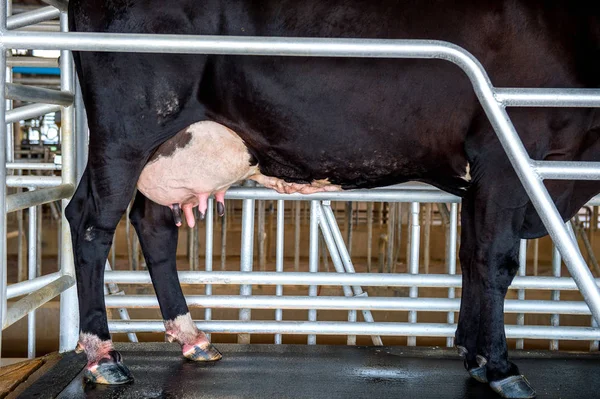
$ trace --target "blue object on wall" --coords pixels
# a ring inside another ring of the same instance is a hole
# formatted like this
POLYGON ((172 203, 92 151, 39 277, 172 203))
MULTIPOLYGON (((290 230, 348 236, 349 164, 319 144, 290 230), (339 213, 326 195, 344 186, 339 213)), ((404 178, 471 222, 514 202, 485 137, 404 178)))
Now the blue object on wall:
POLYGON ((54 68, 32 67, 13 67, 13 72, 16 73, 26 74, 49 75, 60 75, 60 69, 58 68, 54 68))

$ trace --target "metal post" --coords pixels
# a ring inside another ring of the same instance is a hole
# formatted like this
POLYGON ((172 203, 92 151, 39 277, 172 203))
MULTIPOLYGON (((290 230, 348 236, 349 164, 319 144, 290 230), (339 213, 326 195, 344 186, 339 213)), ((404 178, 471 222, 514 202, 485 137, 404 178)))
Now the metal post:
MULTIPOLYGON (((59 352, 71 351, 75 347, 78 339, 79 325, 78 300, 76 287, 74 286, 62 292, 60 302, 60 337, 59 352)), ((62 168, 62 175, 63 183, 74 187, 76 183, 75 156, 73 125, 73 106, 63 107, 61 126, 62 168)), ((70 200, 64 199, 62 203, 63 209, 61 227, 62 231, 61 242, 61 274, 75 277, 75 270, 69 223, 66 219, 64 210, 70 200)), ((73 93, 74 72, 71 52, 63 50, 60 57, 61 79, 61 90, 73 93)), ((68 21, 66 12, 62 12, 60 19, 61 31, 68 32, 68 21)))
MULTIPOLYGON (((527 241, 521 238, 519 249, 519 265, 518 276, 526 276, 527 245, 527 241)), ((517 325, 524 325, 525 320, 525 316, 522 312, 517 315, 517 325)), ((517 293, 517 299, 522 301, 525 300, 525 290, 521 289, 517 293)), ((516 349, 524 349, 524 340, 519 338, 516 342, 516 349)))
MULTIPOLYGON (((285 204, 283 200, 277 200, 277 216, 276 239, 276 272, 282 273, 284 270, 284 232, 285 226, 284 222, 285 210, 285 204)), ((283 321, 283 314, 282 309, 275 309, 275 321, 283 321)), ((276 285, 276 296, 283 296, 283 285, 276 285)), ((282 344, 282 334, 275 334, 275 344, 282 344)))
MULTIPOLYGON (((553 245, 552 262, 552 273, 554 277, 560 277, 561 273, 561 255, 557 247, 553 245)), ((559 326, 560 318, 559 314, 551 314, 551 326, 555 327, 559 326)), ((560 290, 553 290, 551 294, 551 299, 554 301, 560 301, 560 290)), ((559 340, 552 340, 550 343, 550 350, 559 350, 559 340)))
MULTIPOLYGON (((254 232, 254 223, 255 201, 251 199, 243 200, 242 211, 242 228, 241 247, 240 270, 242 272, 252 272, 253 260, 254 232)), ((239 321, 251 321, 251 309, 239 309, 239 321)), ((252 285, 240 285, 240 295, 248 296, 252 294, 252 285)), ((250 334, 238 334, 238 344, 250 344, 250 334)))
POLYGON ((430 253, 431 230, 432 218, 432 204, 428 203, 425 206, 425 217, 424 224, 425 222, 424 231, 424 252, 423 257, 424 273, 429 275, 430 253))
POLYGON ((226 262, 227 242, 226 244, 227 238, 227 229, 229 214, 231 212, 226 212, 221 218, 221 231, 220 229, 221 236, 221 251, 220 256, 221 270, 224 271, 226 270, 226 262))
MULTIPOLYGON (((412 202, 410 207, 411 215, 411 228, 410 232, 411 240, 410 250, 409 269, 409 274, 419 274, 419 263, 420 231, 419 218, 420 204, 416 202, 412 202)), ((418 288, 414 286, 409 288, 409 298, 418 298, 418 288)), ((417 311, 410 311, 408 317, 409 323, 417 323, 417 311)), ((416 337, 410 335, 407 339, 407 346, 416 346, 416 337)))
MULTIPOLYGON (((6 155, 7 151, 7 134, 8 130, 5 122, 6 114, 6 110, 4 105, 6 100, 4 90, 0 90, 0 102, 3 106, 0 107, 0 319, 3 325, 7 318, 7 302, 6 298, 7 280, 7 244, 6 197, 6 180, 7 174, 6 163, 7 159, 6 155)), ((5 0, 0 1, 0 34, 6 33, 7 4, 5 0)), ((7 52, 4 48, 0 48, 0 82, 6 82, 6 57, 7 52)), ((0 355, 1 353, 1 347, 2 333, 0 330, 0 355)))
MULTIPOLYGON (((456 275, 456 257, 457 241, 458 219, 458 204, 452 202, 449 218, 449 222, 447 232, 447 242, 446 246, 447 250, 446 256, 447 268, 447 273, 451 275, 456 275)), ((448 312, 447 317, 447 324, 453 324, 455 319, 454 312, 448 312)), ((451 287, 448 290, 448 299, 455 299, 455 288, 451 287)), ((454 338, 449 336, 446 340, 447 347, 454 347, 454 338)))
POLYGON ((533 252, 533 275, 536 276, 538 275, 539 259, 539 239, 535 239, 534 241, 533 239, 533 247, 534 245, 533 252))
MULTIPOLYGON (((319 251, 318 253, 319 233, 319 214, 318 209, 319 205, 319 201, 311 201, 310 205, 309 246, 309 272, 314 273, 318 273, 319 251)), ((317 311, 314 309, 308 309, 308 320, 312 322, 317 321, 317 311)), ((312 297, 317 296, 317 285, 310 285, 308 289, 308 295, 312 297)), ((310 333, 307 340, 307 345, 316 345, 316 335, 310 333)))
POLYGON ((301 236, 300 238, 301 218, 301 208, 302 202, 296 201, 292 203, 294 204, 295 220, 294 227, 295 225, 294 234, 294 268, 295 272, 299 272, 300 268, 299 264, 300 258, 300 242, 301 236))
POLYGON ((258 229, 257 233, 258 237, 258 255, 259 267, 260 271, 266 271, 266 234, 265 225, 266 221, 265 208, 265 200, 257 200, 258 214, 258 229))
POLYGON ((404 203, 397 203, 397 212, 396 216, 397 224, 396 222, 397 227, 396 238, 396 249, 394 255, 394 260, 393 264, 392 273, 396 273, 397 265, 400 261, 400 257, 402 245, 402 236, 403 210, 402 210, 404 203))
MULTIPOLYGON (((205 219, 205 246, 205 271, 210 273, 213 269, 213 246, 214 224, 214 202, 211 197, 208 201, 205 219)), ((212 308, 205 308, 205 321, 209 321, 212 320, 212 308)), ((205 287, 205 296, 212 296, 212 285, 208 284, 205 287)), ((209 339, 211 334, 207 334, 209 339)))
POLYGON ((347 241, 346 241, 349 254, 351 255, 352 253, 353 226, 353 203, 349 201, 347 202, 346 203, 346 219, 347 237, 347 241))
MULTIPOLYGON (((37 224, 38 214, 38 209, 35 205, 34 207, 29 208, 28 233, 28 279, 33 281, 37 276, 37 263, 38 257, 37 252, 38 222, 37 224)), ((28 314, 27 326, 28 348, 28 358, 35 358, 36 352, 36 314, 35 310, 28 314)))
POLYGON ((394 262, 395 227, 395 217, 396 203, 388 203, 387 233, 388 239, 388 244, 386 257, 387 261, 387 272, 391 274, 394 262))
POLYGON ((372 253, 373 231, 373 202, 368 202, 367 205, 367 272, 371 273, 372 269, 372 253))

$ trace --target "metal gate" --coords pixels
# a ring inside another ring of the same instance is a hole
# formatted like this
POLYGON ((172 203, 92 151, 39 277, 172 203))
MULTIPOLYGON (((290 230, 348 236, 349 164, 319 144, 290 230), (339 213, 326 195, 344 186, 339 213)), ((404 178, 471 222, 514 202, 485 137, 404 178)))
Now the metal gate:
MULTIPOLYGON (((14 109, 0 109, 0 179, 8 185, 31 188, 26 192, 7 195, 6 184, 0 187, 0 220, 0 298, 3 329, 60 294, 60 351, 66 351, 75 348, 78 332, 77 298, 74 286, 74 268, 68 225, 63 216, 60 271, 9 286, 6 282, 6 214, 62 199, 63 208, 72 195, 85 158, 86 133, 81 98, 77 91, 70 50, 91 51, 231 54, 246 55, 441 59, 455 64, 464 71, 526 190, 574 278, 559 277, 559 262, 554 277, 524 276, 524 267, 510 288, 518 290, 518 299, 506 301, 506 313, 518 313, 517 325, 506 326, 507 337, 554 340, 553 348, 558 348, 556 339, 591 340, 595 349, 600 338, 600 329, 593 327, 558 326, 559 314, 592 315, 600 321, 600 292, 569 231, 562 221, 543 184, 543 179, 600 179, 600 163, 535 161, 529 158, 506 111, 505 107, 600 107, 600 89, 524 89, 494 88, 480 63, 465 50, 450 43, 440 41, 294 38, 222 37, 89 33, 67 33, 66 0, 46 0, 59 9, 48 7, 9 17, 6 1, 0 3, 0 40, 3 50, 21 48, 61 50, 61 92, 11 85, 6 50, 0 54, 0 81, 7 89, 0 93, 0 103, 14 98, 37 103, 14 109), (11 137, 6 124, 62 108, 62 157, 60 165, 41 165, 61 170, 61 178, 8 175, 6 171, 41 167, 13 162, 11 137), (61 33, 19 31, 15 29, 60 16, 61 33), (524 313, 542 313, 554 315, 550 326, 524 325, 524 313), (559 301, 559 291, 580 289, 586 301, 559 301), (552 290, 552 300, 526 300, 526 290, 552 290), (22 297, 8 308, 7 299, 22 297)), ((309 344, 315 344, 317 334, 339 334, 348 336, 348 343, 353 344, 357 335, 371 336, 374 344, 381 344, 381 336, 409 336, 408 345, 414 345, 416 337, 446 337, 450 346, 455 329, 454 314, 460 307, 454 291, 461 286, 460 276, 456 276, 456 234, 458 198, 429 187, 418 186, 408 188, 396 187, 372 190, 302 195, 281 195, 261 187, 242 187, 229 190, 226 198, 243 200, 240 272, 212 272, 212 201, 207 214, 206 272, 180 272, 182 284, 206 284, 206 295, 188 297, 189 305, 205 307, 205 319, 197 324, 203 331, 239 333, 239 342, 249 342, 249 333, 276 333, 275 342, 281 342, 281 334, 307 334, 309 344), (408 274, 356 273, 330 206, 330 201, 378 201, 411 203, 411 241, 408 274), (447 274, 419 274, 419 206, 420 202, 452 204, 447 274), (311 201, 309 273, 283 272, 283 201, 311 201), (255 200, 277 200, 278 218, 276 272, 252 272, 255 200), (364 286, 411 287, 406 298, 373 298, 366 295, 364 286), (337 273, 323 273, 318 270, 319 233, 323 236, 337 273), (375 310, 409 311, 408 322, 375 322, 370 312, 375 310), (348 322, 317 321, 319 309, 348 310, 348 322), (211 309, 220 307, 239 309, 239 320, 211 320, 211 309), (447 323, 418 323, 418 312, 447 312, 447 323), (308 321, 282 321, 281 309, 308 309, 308 321), (240 296, 212 296, 212 285, 231 284, 240 286, 240 296), (418 298, 419 287, 447 288, 447 298, 418 298), (251 321, 252 308, 276 309, 274 321, 251 321), (318 297, 318 285, 342 286, 344 297, 318 297), (252 296, 252 284, 276 285, 276 296, 252 296), (285 285, 308 285, 308 296, 283 296, 285 285), (357 310, 361 310, 364 322, 357 321, 357 310)), ((113 320, 108 324, 112 332, 158 332, 164 329, 162 321, 132 320, 113 320)), ((106 297, 107 306, 118 308, 158 306, 155 298, 123 295, 106 297)), ((151 284, 147 272, 106 271, 106 283, 151 284)))

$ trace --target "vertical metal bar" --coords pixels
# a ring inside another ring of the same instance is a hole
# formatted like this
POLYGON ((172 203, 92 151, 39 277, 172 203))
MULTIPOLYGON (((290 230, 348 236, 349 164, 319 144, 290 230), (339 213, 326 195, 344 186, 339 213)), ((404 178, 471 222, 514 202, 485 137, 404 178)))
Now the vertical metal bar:
MULTIPOLYGON (((221 270, 224 271, 226 270, 226 263, 227 241, 227 235, 229 212, 225 212, 225 213, 221 218, 221 251, 220 256, 221 270)), ((232 201, 227 201, 230 202, 232 201)))
MULTIPOLYGON (((409 272, 411 274, 419 274, 420 227, 419 220, 420 204, 415 202, 411 203, 411 244, 410 249, 409 272)), ((408 323, 417 323, 417 311, 410 311, 408 317, 408 323)), ((409 297, 414 298, 418 297, 418 287, 409 287, 409 297)), ((416 337, 409 336, 407 339, 407 346, 416 346, 416 337)))
MULTIPOLYGON (((23 249, 25 239, 24 236, 24 231, 23 210, 17 211, 18 235, 17 241, 18 259, 17 257, 18 276, 17 281, 20 282, 25 279, 25 275, 24 248, 23 249)), ((21 175, 22 171, 18 170, 16 174, 21 175)), ((20 192, 23 190, 19 188, 16 192, 20 192)))
MULTIPOLYGON (((519 265, 518 276, 526 276, 527 245, 527 241, 521 238, 519 249, 519 265)), ((517 315, 517 325, 524 325, 525 320, 525 316, 522 312, 517 315)), ((517 300, 525 300, 525 289, 519 289, 517 295, 517 300)), ((517 339, 516 344, 516 349, 524 349, 524 339, 517 339)))
MULTIPOLYGON (((311 201, 310 208, 309 247, 309 272, 314 273, 318 273, 318 268, 319 254, 318 250, 319 236, 319 213, 318 211, 319 201, 311 201)), ((308 309, 308 321, 317 321, 317 311, 314 309, 308 309)), ((313 297, 317 296, 317 285, 309 285, 308 292, 309 296, 313 297)), ((308 336, 307 345, 316 345, 316 335, 312 334, 308 336)))
POLYGON ((395 213, 396 207, 394 203, 388 203, 388 211, 387 228, 388 244, 386 258, 387 270, 388 274, 392 272, 394 261, 395 227, 395 213))
MULTIPOLYGON (((285 204, 283 200, 278 200, 277 205, 276 250, 276 272, 282 273, 284 270, 284 232, 285 226, 284 222, 285 210, 285 204)), ((283 321, 283 314, 282 309, 275 309, 275 321, 283 321)), ((283 285, 276 285, 276 296, 283 296, 283 285)), ((282 344, 282 334, 275 334, 275 344, 282 344)))
MULTIPOLYGON (((200 233, 200 223, 196 223, 193 229, 194 230, 193 241, 193 249, 192 266, 192 270, 197 271, 199 270, 199 261, 200 243, 199 239, 200 233)), ((136 235, 134 239, 134 257, 136 264, 136 270, 139 270, 139 242, 136 235)))
MULTIPOLYGON (((7 280, 7 238, 6 203, 6 175, 7 177, 6 162, 7 139, 6 110, 4 105, 0 109, 0 274, 0 319, 3 325, 6 320, 7 302, 6 298, 7 280)), ((4 85, 6 81, 6 50, 0 47, 0 82, 4 85)), ((0 1, 0 35, 6 31, 7 5, 6 1, 0 1)), ((0 104, 5 104, 6 99, 4 90, 0 90, 0 104)), ((0 354, 1 348, 2 333, 0 329, 0 354)))
POLYGON ((430 255, 431 228, 432 218, 432 204, 428 203, 425 206, 425 217, 424 224, 425 222, 424 231, 424 252, 423 257, 424 273, 429 275, 430 255))
MULTIPOLYGON (((214 224, 214 202, 211 197, 208 201, 205 219, 205 271, 210 273, 213 269, 213 246, 214 224)), ((212 308, 205 308, 205 321, 209 321, 212 320, 212 308)), ((205 288, 205 296, 212 296, 212 285, 206 283, 205 288)), ((210 334, 207 334, 207 335, 210 340, 210 334)))
POLYGON ((294 226, 295 224, 294 237, 294 271, 299 273, 300 269, 299 265, 300 257, 300 244, 301 212, 301 208, 302 202, 298 201, 294 201, 295 221, 294 226))
MULTIPOLYGON (((456 256, 457 244, 458 222, 458 204, 452 202, 447 233, 447 255, 446 253, 447 270, 448 274, 452 275, 456 274, 456 256)), ((447 322, 450 324, 454 324, 455 317, 454 312, 448 312, 447 317, 447 322)), ((448 299, 455 299, 455 288, 448 288, 448 299)), ((454 338, 449 336, 446 340, 447 347, 454 347, 454 338)))
POLYGON ((346 217, 347 239, 347 248, 350 255, 352 254, 352 250, 353 228, 353 204, 351 201, 347 201, 349 202, 346 202, 346 217))
POLYGON ((368 202, 367 205, 367 272, 370 273, 372 272, 372 253, 373 231, 373 202, 368 202))
POLYGON ((266 220, 265 209, 265 200, 257 200, 258 214, 258 229, 257 233, 258 237, 258 255, 259 267, 260 271, 266 271, 266 255, 265 251, 266 243, 266 235, 265 224, 266 220))
POLYGON ((321 235, 319 239, 320 244, 319 244, 321 251, 321 257, 323 262, 324 270, 325 272, 329 272, 329 262, 327 249, 324 242, 324 239, 321 235))
POLYGON ((533 275, 536 276, 538 275, 539 259, 539 239, 535 239, 534 241, 533 239, 533 275))
POLYGON ((396 247, 394 255, 394 261, 392 271, 392 273, 396 273, 397 265, 400 261, 400 257, 402 245, 402 228, 403 210, 402 210, 404 203, 397 203, 396 206, 397 206, 396 223, 397 229, 396 236, 396 247))
POLYGON ((37 231, 40 233, 36 235, 36 245, 37 249, 36 254, 37 257, 36 260, 37 276, 41 276, 43 274, 42 255, 42 236, 43 228, 42 230, 43 209, 41 205, 37 207, 36 213, 37 215, 36 219, 37 227, 37 231))
MULTIPOLYGON (((38 274, 37 267, 37 263, 38 257, 37 252, 38 222, 37 224, 38 214, 38 207, 34 206, 29 208, 28 233, 28 279, 31 280, 36 278, 38 274)), ((28 358, 35 358, 36 350, 36 333, 35 329, 36 323, 36 311, 34 310, 28 314, 28 324, 27 328, 28 346, 28 358)))
MULTIPOLYGON (((590 351, 596 352, 597 351, 600 349, 600 341, 596 341, 598 340, 594 341, 591 341, 590 344, 590 351)), ((597 328, 598 326, 598 324, 592 316, 591 319, 591 327, 593 328, 597 328)))
MULTIPOLYGON (((79 321, 77 291, 75 285, 61 294, 60 305, 60 337, 59 352, 71 351, 75 347, 78 339, 79 321)), ((63 107, 61 123, 62 174, 63 184, 76 184, 75 155, 73 128, 73 106, 63 107)), ((63 209, 61 227, 62 231, 61 242, 61 274, 75 277, 75 270, 69 225, 65 217, 64 209, 68 204, 69 200, 62 200, 63 209)), ((73 63, 70 51, 61 51, 60 61, 61 75, 61 90, 73 93, 74 85, 74 72, 73 63)), ((60 19, 61 31, 68 32, 68 25, 67 12, 62 12, 60 19)))
MULTIPOLYGON (((243 272, 251 272, 253 267, 254 228, 255 201, 251 199, 244 199, 242 207, 242 223, 241 246, 240 271, 243 272)), ((239 321, 247 321, 251 320, 251 309, 239 309, 239 321)), ((250 296, 252 293, 252 285, 240 285, 240 295, 245 296, 250 296)), ((238 344, 250 344, 250 334, 238 334, 238 344)))
POLYGON ((78 79, 75 79, 75 95, 74 99, 75 111, 75 124, 76 140, 75 140, 77 149, 76 151, 77 155, 76 159, 77 181, 79 182, 84 172, 87 163, 88 143, 89 140, 88 135, 88 128, 86 110, 83 101, 80 84, 78 79))
MULTIPOLYGON (((557 247, 553 245, 552 262, 552 273, 554 277, 560 277, 561 273, 561 255, 557 247)), ((560 318, 559 314, 552 314, 551 317, 551 326, 559 326, 560 318)), ((551 299, 555 301, 560 301, 560 290, 556 290, 551 292, 551 299)), ((550 343, 550 350, 559 350, 559 340, 552 340, 550 343)))

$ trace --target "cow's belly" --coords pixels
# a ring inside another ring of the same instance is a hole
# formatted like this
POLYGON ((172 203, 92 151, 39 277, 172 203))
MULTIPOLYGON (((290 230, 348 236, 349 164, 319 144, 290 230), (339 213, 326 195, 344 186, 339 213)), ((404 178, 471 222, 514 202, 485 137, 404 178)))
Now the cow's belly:
POLYGON ((234 132, 228 128, 215 122, 205 121, 195 123, 183 130, 159 147, 143 170, 138 181, 138 190, 152 201, 167 206, 177 205, 185 210, 197 206, 202 214, 206 211, 208 197, 214 194, 219 202, 223 201, 225 191, 233 184, 245 179, 252 179, 268 188, 272 188, 281 193, 293 193, 298 192, 306 194, 324 191, 336 191, 342 189, 338 186, 330 184, 325 180, 315 181, 309 184, 290 183, 278 178, 262 175, 259 170, 259 165, 252 165, 252 159, 242 139, 234 132))

